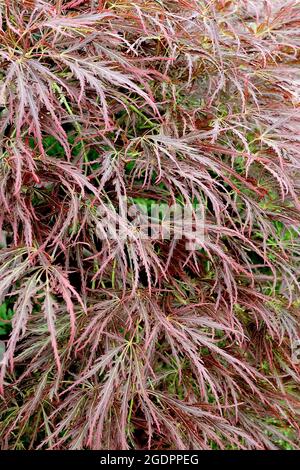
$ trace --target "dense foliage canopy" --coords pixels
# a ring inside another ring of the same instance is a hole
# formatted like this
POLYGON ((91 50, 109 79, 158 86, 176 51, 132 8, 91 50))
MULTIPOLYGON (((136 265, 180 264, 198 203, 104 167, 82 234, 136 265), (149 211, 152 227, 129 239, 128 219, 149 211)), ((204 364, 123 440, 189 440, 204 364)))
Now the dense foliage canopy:
POLYGON ((251 449, 298 448, 300 440, 299 345, 300 109, 300 1, 272 0, 216 0, 0 1, 0 137, 0 339, 6 345, 1 367, 0 438, 2 449, 211 449, 251 449), (121 209, 123 200, 143 203, 146 207, 159 202, 204 210, 204 234, 189 244, 186 237, 146 238, 121 209), (122 227, 122 236, 112 236, 112 226, 122 227))

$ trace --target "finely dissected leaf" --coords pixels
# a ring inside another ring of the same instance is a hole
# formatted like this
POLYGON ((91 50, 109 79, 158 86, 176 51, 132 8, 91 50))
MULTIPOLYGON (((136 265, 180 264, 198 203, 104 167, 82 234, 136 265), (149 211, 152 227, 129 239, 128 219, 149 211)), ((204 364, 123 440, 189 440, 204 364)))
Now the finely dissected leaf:
POLYGON ((202 0, 155 1, 26 0, 13 2, 0 1, 0 343, 1 366, 0 445, 3 449, 144 449, 162 450, 299 448, 300 425, 299 414, 299 352, 300 168, 299 107, 300 7, 298 1, 268 0, 202 0))
POLYGON ((48 286, 45 291, 45 298, 43 302, 43 308, 48 327, 51 337, 51 342, 55 359, 59 374, 61 371, 61 364, 59 356, 56 338, 56 333, 55 322, 56 318, 55 311, 57 305, 53 297, 50 292, 48 286))

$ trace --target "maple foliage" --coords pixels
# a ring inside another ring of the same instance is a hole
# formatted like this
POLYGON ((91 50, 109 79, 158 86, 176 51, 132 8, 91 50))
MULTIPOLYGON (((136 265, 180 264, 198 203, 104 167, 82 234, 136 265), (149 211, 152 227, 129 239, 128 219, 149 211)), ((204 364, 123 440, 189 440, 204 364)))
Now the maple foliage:
POLYGON ((299 367, 294 348, 300 341, 299 317, 300 135, 299 91, 300 3, 296 1, 197 0, 71 1, 0 1, 0 124, 1 143, 0 166, 0 305, 5 303, 14 312, 1 366, 0 439, 2 449, 229 449, 276 449, 284 445, 299 448, 299 367), (146 239, 119 209, 121 201, 139 199, 193 207, 195 201, 204 208, 204 235, 192 249, 184 239, 146 239), (124 237, 109 237, 112 223, 122 227, 124 237))

